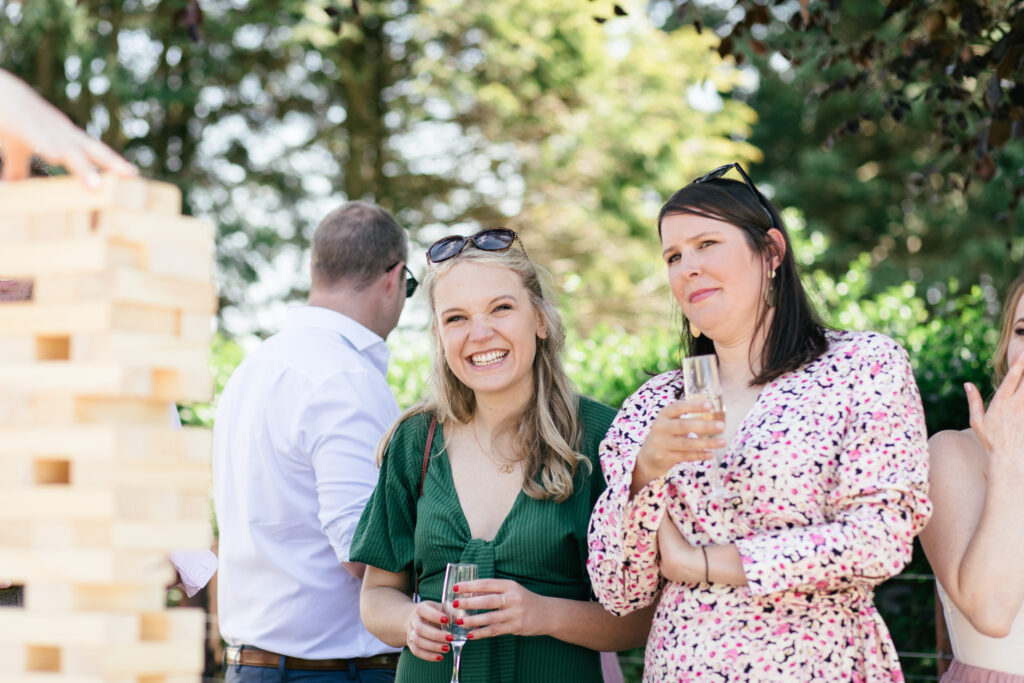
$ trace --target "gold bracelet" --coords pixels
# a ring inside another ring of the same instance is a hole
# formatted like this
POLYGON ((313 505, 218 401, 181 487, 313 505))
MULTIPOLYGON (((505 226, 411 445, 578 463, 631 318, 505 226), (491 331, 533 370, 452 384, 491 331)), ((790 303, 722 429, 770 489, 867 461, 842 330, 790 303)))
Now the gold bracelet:
POLYGON ((705 571, 705 583, 710 584, 709 573, 709 565, 706 546, 701 546, 704 561, 705 571))

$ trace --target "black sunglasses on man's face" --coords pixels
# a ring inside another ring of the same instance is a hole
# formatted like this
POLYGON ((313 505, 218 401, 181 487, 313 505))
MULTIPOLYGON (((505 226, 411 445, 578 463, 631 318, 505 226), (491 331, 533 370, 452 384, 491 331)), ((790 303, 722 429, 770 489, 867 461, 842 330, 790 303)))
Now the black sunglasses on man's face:
MULTIPOLYGON (((407 266, 403 267, 406 275, 405 288, 406 294, 406 298, 410 298, 416 290, 419 284, 407 266)), ((396 262, 385 269, 385 272, 389 272, 402 262, 396 262)))
POLYGON ((726 174, 730 170, 735 168, 742 178, 744 183, 750 191, 758 203, 768 216, 769 220, 770 228, 777 228, 771 212, 765 200, 758 191, 750 178, 739 163, 734 162, 717 168, 691 181, 691 184, 695 184, 702 183, 719 178, 726 174))

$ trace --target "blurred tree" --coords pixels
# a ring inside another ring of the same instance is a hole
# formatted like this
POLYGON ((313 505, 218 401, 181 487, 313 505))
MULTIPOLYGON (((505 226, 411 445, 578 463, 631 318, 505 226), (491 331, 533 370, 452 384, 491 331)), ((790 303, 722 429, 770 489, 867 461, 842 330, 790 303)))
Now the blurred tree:
POLYGON ((737 84, 738 72, 708 53, 713 41, 686 28, 687 40, 672 40, 641 17, 599 25, 578 13, 575 0, 490 3, 479 0, 365 0, 361 2, 208 0, 40 0, 30 3, 0 1, 0 60, 73 117, 141 166, 146 176, 172 180, 184 188, 187 212, 209 217, 217 224, 223 313, 230 329, 262 328, 260 302, 302 294, 304 254, 313 225, 339 200, 365 198, 384 205, 426 242, 449 232, 508 222, 523 230, 531 252, 551 269, 579 303, 578 318, 590 325, 598 315, 626 320, 663 312, 668 297, 649 297, 663 280, 649 278, 658 265, 652 220, 662 197, 710 165, 726 159, 756 160, 758 151, 747 142, 754 116, 745 104, 720 98, 737 84), (702 83, 714 83, 710 99, 702 83))

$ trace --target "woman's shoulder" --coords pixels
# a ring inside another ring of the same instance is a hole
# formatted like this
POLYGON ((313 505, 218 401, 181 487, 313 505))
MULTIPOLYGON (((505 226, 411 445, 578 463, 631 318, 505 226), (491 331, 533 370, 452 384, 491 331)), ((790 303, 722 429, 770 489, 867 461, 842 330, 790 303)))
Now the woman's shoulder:
MULTIPOLYGON (((384 461, 392 467, 397 467, 404 469, 411 467, 410 463, 417 464, 421 462, 425 447, 432 415, 427 412, 417 412, 402 419, 395 428, 388 443, 384 455, 384 461)), ((435 439, 440 436, 435 430, 435 439)))
POLYGON ((663 404, 667 401, 675 401, 682 389, 682 379, 681 372, 677 369, 665 372, 652 377, 642 384, 623 404, 623 410, 628 406, 640 406, 652 403, 663 404))
POLYGON ((979 440, 972 429, 946 430, 938 432, 930 437, 928 441, 929 454, 933 469, 933 472, 952 469, 961 470, 965 467, 982 467, 984 463, 984 450, 979 440))
POLYGON ((580 420, 583 424, 585 428, 600 427, 603 423, 605 431, 616 415, 617 410, 609 405, 587 396, 578 395, 579 414, 580 420))
POLYGON ((869 331, 861 331, 827 330, 828 349, 811 366, 816 367, 826 366, 830 368, 845 367, 851 370, 868 367, 872 375, 882 372, 892 372, 909 367, 909 356, 904 348, 893 339, 881 333, 869 331))

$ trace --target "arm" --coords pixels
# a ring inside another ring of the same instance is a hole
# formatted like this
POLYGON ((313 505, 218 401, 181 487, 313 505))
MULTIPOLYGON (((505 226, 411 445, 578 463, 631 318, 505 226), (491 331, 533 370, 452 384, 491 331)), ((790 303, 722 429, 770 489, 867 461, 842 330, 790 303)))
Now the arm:
POLYGON ((937 577, 949 596, 980 633, 997 638, 1007 635, 1024 601, 1024 545, 1021 538, 1020 521, 1024 516, 1024 391, 1018 384, 1024 368, 1024 355, 1013 365, 985 413, 978 390, 970 384, 967 390, 974 433, 942 432, 930 440, 932 464, 931 493, 936 512, 921 536, 922 545, 937 577))
POLYGON ((545 635, 598 651, 614 651, 643 646, 646 642, 654 610, 652 605, 623 617, 613 615, 594 602, 565 599, 539 595, 526 589, 514 581, 502 579, 482 579, 459 584, 460 592, 472 597, 459 598, 460 608, 488 611, 464 618, 465 625, 473 629, 471 638, 479 639, 508 634, 524 636, 545 635))
POLYGON ((408 646, 411 652, 416 656, 429 661, 439 661, 443 659, 442 653, 449 651, 451 636, 442 629, 447 620, 437 603, 425 601, 416 604, 411 598, 412 586, 407 572, 393 573, 368 565, 364 578, 360 598, 360 614, 365 628, 382 641, 394 647, 408 646))
POLYGON ((378 481, 379 471, 374 461, 374 452, 379 439, 397 415, 397 409, 390 395, 375 391, 359 391, 356 384, 366 380, 365 376, 339 373, 316 387, 312 398, 299 419, 303 449, 311 454, 319 506, 318 516, 325 534, 339 560, 354 577, 362 578, 361 564, 349 562, 349 551, 360 516, 378 481))
POLYGON ((48 103, 26 84, 8 72, 0 69, 0 132, 3 155, 2 181, 27 178, 31 156, 35 150, 46 162, 65 167, 68 172, 81 178, 84 184, 94 190, 100 183, 95 166, 123 177, 135 176, 137 169, 100 141, 93 138, 75 126, 65 115, 48 103))
POLYGON ((719 439, 707 438, 721 430, 720 423, 678 419, 678 415, 689 407, 686 401, 675 401, 675 389, 662 378, 656 378, 643 387, 624 405, 600 447, 601 462, 608 485, 596 503, 590 522, 588 564, 593 590, 605 608, 618 615, 623 615, 651 604, 658 593, 661 579, 658 565, 657 530, 665 513, 668 490, 665 475, 677 462, 706 459, 709 455, 705 449, 718 447, 719 439), (691 439, 685 435, 691 430, 707 435, 705 439, 691 439), (640 428, 656 415, 648 433, 640 428))
POLYGON ((661 559, 659 567, 663 576, 671 581, 682 584, 716 583, 737 586, 747 586, 747 581, 741 557, 735 544, 706 546, 702 548, 694 546, 687 542, 670 518, 665 516, 659 528, 658 535, 658 546, 661 559))
POLYGON ((854 584, 873 586, 898 573, 911 557, 913 537, 924 527, 932 509, 927 497, 927 455, 923 411, 906 352, 885 337, 874 336, 855 341, 848 350, 846 360, 836 351, 837 363, 841 363, 836 390, 847 389, 847 418, 835 457, 835 487, 827 494, 825 522, 763 534, 736 541, 750 589, 756 596, 787 590, 839 590, 854 584))

